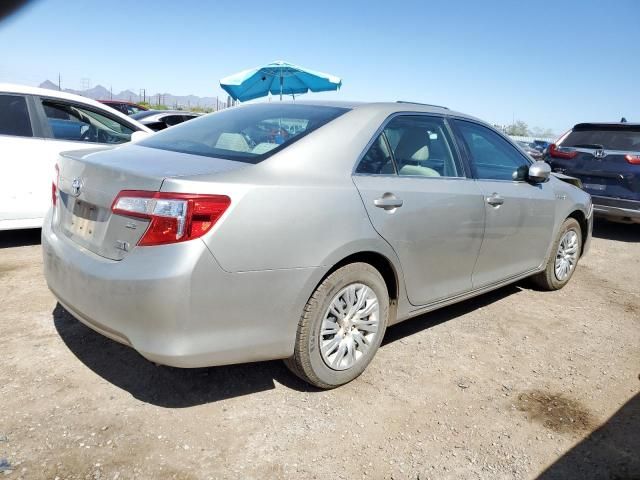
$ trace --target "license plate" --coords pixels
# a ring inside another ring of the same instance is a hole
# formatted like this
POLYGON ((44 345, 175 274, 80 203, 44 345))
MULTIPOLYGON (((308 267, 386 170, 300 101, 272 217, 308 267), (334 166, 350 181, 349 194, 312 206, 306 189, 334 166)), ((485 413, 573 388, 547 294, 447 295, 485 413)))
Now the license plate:
POLYGON ((73 214, 70 225, 68 225, 68 230, 74 235, 85 238, 89 238, 94 234, 96 213, 96 207, 86 203, 77 201, 74 205, 73 210, 73 214))
POLYGON ((606 186, 606 185, 599 184, 585 183, 584 186, 584 188, 597 191, 601 191, 605 190, 606 186))

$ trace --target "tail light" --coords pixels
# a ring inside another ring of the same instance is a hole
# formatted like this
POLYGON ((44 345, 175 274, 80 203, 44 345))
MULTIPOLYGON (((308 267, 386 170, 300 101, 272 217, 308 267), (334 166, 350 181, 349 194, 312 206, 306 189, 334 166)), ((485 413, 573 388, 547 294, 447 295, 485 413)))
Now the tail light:
POLYGON ((112 206, 112 212, 119 215, 136 217, 150 220, 149 226, 137 244, 141 246, 161 245, 186 241, 200 237, 209 231, 230 205, 230 198, 223 195, 202 195, 165 192, 131 191, 124 190, 119 193, 112 206))
POLYGON ((625 155, 625 158, 628 163, 635 165, 640 165, 640 155, 636 155, 629 154, 625 155))
POLYGON ((51 193, 52 205, 56 207, 57 201, 57 194, 59 179, 59 167, 57 163, 54 168, 55 168, 55 173, 54 178, 52 181, 51 193))
POLYGON ((567 150, 560 147, 556 144, 550 144, 548 151, 550 156, 554 158, 571 159, 575 158, 578 154, 578 152, 574 150, 567 150))

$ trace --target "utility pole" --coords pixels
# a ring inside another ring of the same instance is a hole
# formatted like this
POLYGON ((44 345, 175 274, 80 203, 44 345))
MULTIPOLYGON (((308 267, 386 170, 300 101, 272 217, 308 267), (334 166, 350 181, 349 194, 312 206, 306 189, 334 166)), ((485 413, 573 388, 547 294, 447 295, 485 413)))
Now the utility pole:
POLYGON ((60 92, 61 90, 61 76, 59 72, 58 77, 58 86, 60 92))
POLYGON ((110 99, 113 100, 113 95, 112 84, 110 87, 110 99))

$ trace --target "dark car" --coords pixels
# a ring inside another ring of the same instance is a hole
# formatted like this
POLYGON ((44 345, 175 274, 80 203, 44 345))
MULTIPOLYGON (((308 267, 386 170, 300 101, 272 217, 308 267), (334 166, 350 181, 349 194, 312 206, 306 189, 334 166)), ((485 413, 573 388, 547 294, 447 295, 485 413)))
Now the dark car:
POLYGON ((198 117, 201 114, 186 111, 170 110, 148 110, 146 111, 137 113, 131 116, 131 117, 154 131, 159 131, 178 124, 198 117))
POLYGON ((595 213, 599 216, 627 223, 640 223, 640 124, 624 123, 582 123, 576 125, 555 143, 550 145, 545 158, 554 171, 576 177, 582 181, 584 190, 592 195, 595 213))
POLYGON ((111 100, 99 100, 99 102, 104 104, 127 115, 131 115, 148 110, 146 107, 130 102, 125 101, 111 100))
POLYGON ((536 150, 542 153, 546 149, 549 147, 550 143, 546 141, 540 140, 535 140, 531 143, 531 147, 536 150))
POLYGON ((536 149, 530 144, 526 142, 522 141, 517 141, 516 143, 522 148, 525 153, 535 160, 542 160, 543 156, 542 152, 536 149))

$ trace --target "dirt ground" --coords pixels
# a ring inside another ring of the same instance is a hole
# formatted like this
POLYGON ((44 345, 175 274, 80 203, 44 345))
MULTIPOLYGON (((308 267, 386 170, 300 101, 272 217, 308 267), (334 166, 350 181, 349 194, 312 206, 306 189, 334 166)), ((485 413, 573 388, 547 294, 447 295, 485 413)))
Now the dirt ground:
POLYGON ((185 370, 154 366, 128 348, 101 337, 70 317, 55 301, 42 278, 39 232, 0 232, 0 470, 9 479, 211 479, 319 478, 369 479, 488 478, 640 478, 640 227, 597 223, 591 253, 582 260, 572 281, 564 290, 546 294, 518 284, 389 328, 384 345, 366 372, 357 381, 332 391, 314 391, 292 376, 280 362, 185 370))

